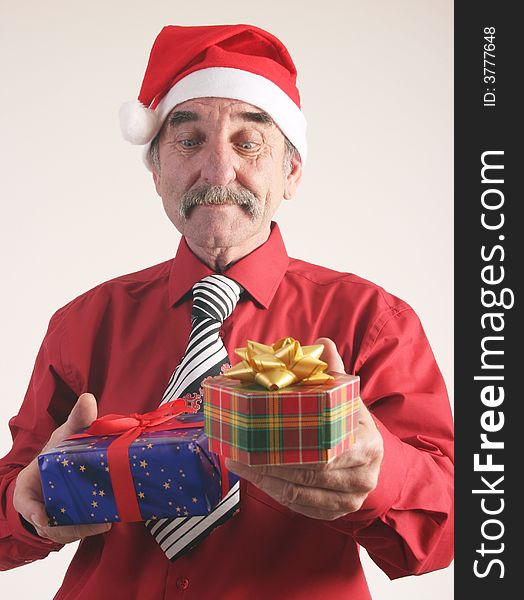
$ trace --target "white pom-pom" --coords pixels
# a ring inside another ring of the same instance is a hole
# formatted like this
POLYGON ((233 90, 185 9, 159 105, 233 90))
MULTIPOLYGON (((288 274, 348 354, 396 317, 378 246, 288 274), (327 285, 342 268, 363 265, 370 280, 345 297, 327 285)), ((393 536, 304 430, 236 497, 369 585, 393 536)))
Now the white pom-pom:
POLYGON ((133 100, 124 103, 119 110, 119 117, 122 134, 125 139, 133 144, 142 145, 149 143, 154 137, 158 131, 158 121, 157 114, 152 110, 146 107, 139 100, 133 100))

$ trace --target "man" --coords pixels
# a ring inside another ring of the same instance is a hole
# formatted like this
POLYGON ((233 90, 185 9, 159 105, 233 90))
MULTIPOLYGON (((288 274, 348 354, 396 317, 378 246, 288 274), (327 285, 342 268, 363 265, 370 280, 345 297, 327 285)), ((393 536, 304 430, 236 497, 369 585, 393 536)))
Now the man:
POLYGON ((300 181, 306 157, 305 121, 300 110, 295 67, 284 45, 272 35, 253 26, 165 27, 154 43, 138 102, 124 106, 120 119, 126 139, 145 146, 145 157, 169 218, 183 236, 174 260, 104 283, 71 302, 54 314, 35 364, 32 380, 20 412, 10 423, 14 439, 13 450, 0 462, 0 565, 5 569, 36 560, 79 538, 81 542, 56 598, 165 598, 181 593, 193 598, 370 598, 357 552, 360 543, 391 578, 447 567, 452 557, 452 423, 445 387, 419 321, 408 305, 368 281, 288 257, 277 225, 271 220, 282 199, 291 199, 300 181), (144 412, 154 409, 170 395, 194 395, 186 385, 177 386, 190 360, 208 360, 213 369, 249 339, 270 343, 289 334, 304 343, 325 343, 324 359, 332 370, 359 374, 363 401, 356 445, 326 466, 249 468, 228 460, 228 467, 241 477, 240 506, 200 529, 184 518, 159 522, 49 527, 34 455, 92 422, 97 414, 144 412), (235 290, 229 313, 216 327, 216 337, 190 349, 195 331, 194 305, 202 285, 235 290), (186 538, 198 528, 198 537, 186 538))

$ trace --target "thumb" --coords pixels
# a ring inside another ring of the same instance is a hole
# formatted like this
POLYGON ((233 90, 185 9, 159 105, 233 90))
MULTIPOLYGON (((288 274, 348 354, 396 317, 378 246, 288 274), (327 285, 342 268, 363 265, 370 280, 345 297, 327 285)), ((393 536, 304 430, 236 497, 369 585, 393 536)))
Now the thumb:
POLYGON ((336 346, 334 342, 329 338, 317 338, 313 344, 324 344, 324 349, 320 358, 328 364, 328 370, 340 373, 345 373, 345 368, 342 359, 339 354, 336 346))
POLYGON ((87 393, 83 393, 78 399, 70 413, 67 421, 54 431, 47 445, 54 446, 69 436, 79 432, 83 428, 88 427, 97 417, 97 403, 93 394, 87 393))

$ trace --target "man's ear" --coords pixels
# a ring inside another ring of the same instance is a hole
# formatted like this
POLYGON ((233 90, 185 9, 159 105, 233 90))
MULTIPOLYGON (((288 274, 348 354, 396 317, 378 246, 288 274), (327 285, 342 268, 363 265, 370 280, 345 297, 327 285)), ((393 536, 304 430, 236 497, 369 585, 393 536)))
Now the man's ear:
POLYGON ((302 165, 301 160, 299 154, 295 150, 291 158, 291 169, 285 180, 283 197, 286 199, 290 199, 293 197, 302 177, 302 165))

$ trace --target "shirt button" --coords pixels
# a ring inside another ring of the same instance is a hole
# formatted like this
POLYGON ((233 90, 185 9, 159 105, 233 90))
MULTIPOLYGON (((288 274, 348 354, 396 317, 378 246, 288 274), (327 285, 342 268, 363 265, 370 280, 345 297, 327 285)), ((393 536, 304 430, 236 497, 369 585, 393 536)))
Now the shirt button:
POLYGON ((178 590, 182 591, 187 589, 189 586, 189 579, 186 577, 179 577, 176 582, 176 586, 178 590))

